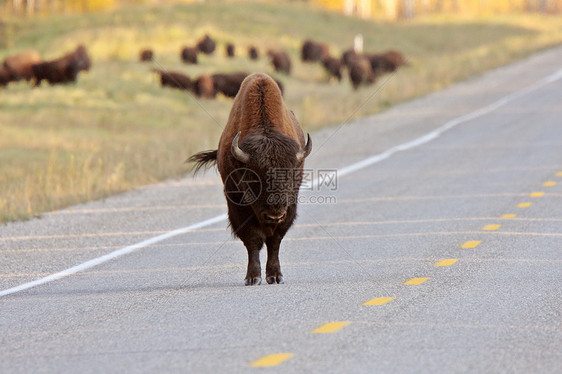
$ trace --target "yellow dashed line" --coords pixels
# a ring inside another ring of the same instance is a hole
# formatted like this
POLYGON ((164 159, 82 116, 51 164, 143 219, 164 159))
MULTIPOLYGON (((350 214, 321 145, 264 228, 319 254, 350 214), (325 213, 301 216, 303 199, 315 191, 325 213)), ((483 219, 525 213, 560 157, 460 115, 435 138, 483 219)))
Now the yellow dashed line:
POLYGON ((450 266, 457 262, 459 260, 455 259, 444 259, 446 260, 442 260, 436 263, 434 266, 440 267, 441 266, 450 266))
POLYGON ((378 298, 371 299, 371 300, 364 303, 363 305, 383 305, 388 303, 395 299, 395 297, 376 297, 378 298))
POLYGON ((562 177, 562 170, 561 172, 557 172, 556 175, 557 176, 562 177))
POLYGON ((404 285, 417 285, 421 284, 425 282, 431 278, 413 278, 409 280, 405 282, 404 281, 404 285))
POLYGON ((548 182, 544 182, 543 185, 545 187, 552 187, 557 185, 557 182, 553 181, 546 181, 548 182))
POLYGON ((464 249, 469 249, 477 247, 481 242, 482 241, 467 241, 460 247, 464 249))
POLYGON ((255 367, 269 367, 276 366, 287 360, 293 356, 295 354, 289 353, 280 353, 276 354, 271 354, 263 357, 251 364, 250 366, 255 367))
POLYGON ((516 217, 516 214, 504 214, 500 217, 503 219, 511 219, 516 217))
POLYGON ((516 206, 519 208, 527 208, 531 206, 533 204, 529 202, 522 202, 524 203, 520 203, 516 206))
POLYGON ((350 322, 330 322, 312 331, 314 333, 333 333, 338 331, 350 324, 350 322))
POLYGON ((533 192, 528 195, 532 198, 538 198, 544 196, 544 192, 533 192))
POLYGON ((481 229, 487 231, 491 231, 499 229, 502 226, 498 224, 490 224, 485 226, 481 229))

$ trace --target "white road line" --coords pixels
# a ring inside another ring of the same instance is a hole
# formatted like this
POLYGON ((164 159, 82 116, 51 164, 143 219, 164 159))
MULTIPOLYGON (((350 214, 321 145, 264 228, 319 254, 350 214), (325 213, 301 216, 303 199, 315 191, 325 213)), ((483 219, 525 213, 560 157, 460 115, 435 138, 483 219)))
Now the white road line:
MULTIPOLYGON (((524 95, 541 88, 562 78, 562 68, 552 74, 527 87, 514 92, 488 105, 462 116, 458 117, 447 122, 435 130, 418 138, 396 146, 382 153, 374 155, 363 160, 340 169, 336 172, 338 177, 344 176, 387 159, 397 152, 409 150, 420 146, 440 137, 445 132, 461 124, 480 117, 491 112, 524 95)), ((123 248, 46 277, 11 288, 0 291, 0 297, 16 293, 72 275, 125 255, 132 253, 151 245, 197 229, 227 220, 227 215, 223 214, 185 227, 171 231, 123 248)), ((312 180, 312 187, 318 183, 318 179, 312 180)))

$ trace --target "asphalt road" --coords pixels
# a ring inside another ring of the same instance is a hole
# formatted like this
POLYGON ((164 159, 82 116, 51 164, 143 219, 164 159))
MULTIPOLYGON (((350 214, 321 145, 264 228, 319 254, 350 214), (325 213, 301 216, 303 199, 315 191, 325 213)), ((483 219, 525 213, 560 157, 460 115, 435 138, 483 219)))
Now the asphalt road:
POLYGON ((370 117, 313 134, 314 151, 305 165, 318 184, 303 192, 298 221, 282 243, 280 257, 286 284, 243 287, 247 255, 240 241, 232 239, 224 219, 225 203, 217 173, 154 185, 103 200, 48 214, 39 219, 0 226, 0 373, 238 373, 267 372, 318 373, 562 373, 562 48, 556 48, 370 117), (337 180, 329 172, 337 169, 337 180))

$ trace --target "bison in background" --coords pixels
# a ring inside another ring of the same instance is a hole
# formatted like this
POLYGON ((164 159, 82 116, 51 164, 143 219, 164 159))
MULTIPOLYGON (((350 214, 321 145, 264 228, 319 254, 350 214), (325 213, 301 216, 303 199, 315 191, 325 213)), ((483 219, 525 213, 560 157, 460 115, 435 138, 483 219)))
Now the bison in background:
POLYGON ((371 67, 370 62, 368 59, 362 56, 360 56, 355 58, 351 59, 348 65, 349 72, 349 76, 353 87, 356 91, 361 84, 370 84, 375 83, 376 77, 371 67))
POLYGON ((197 96, 208 99, 214 98, 216 95, 216 91, 214 81, 212 77, 207 75, 201 75, 194 83, 194 91, 197 96))
POLYGON ((304 41, 301 50, 301 60, 304 62, 317 62, 328 56, 329 56, 329 47, 325 43, 321 43, 315 42, 309 39, 304 41))
POLYGON ((32 65, 32 69, 35 80, 35 86, 39 86, 42 80, 46 80, 51 84, 61 84, 75 82, 79 72, 83 70, 88 71, 91 66, 91 62, 85 47, 80 45, 72 52, 57 59, 32 65))
MULTIPOLYGON (((242 83, 249 73, 243 72, 238 72, 236 73, 219 73, 211 75, 214 83, 215 90, 217 93, 221 93, 228 97, 235 97, 239 91, 242 83)), ((275 80, 282 94, 283 94, 283 86, 281 82, 277 80, 275 80)))
POLYGON ((193 64, 197 64, 198 62, 197 54, 198 52, 197 48, 193 47, 183 47, 180 54, 181 59, 184 63, 193 64))
POLYGON ((251 60, 256 60, 259 58, 259 54, 257 48, 254 46, 250 46, 248 49, 248 55, 251 60))
POLYGON ((226 56, 231 58, 234 57, 235 57, 235 47, 232 43, 228 43, 225 47, 226 56))
POLYGON ((228 208, 228 216, 233 234, 242 240, 248 252, 248 264, 244 284, 249 286, 261 284, 261 267, 259 253, 265 243, 267 250, 266 277, 267 284, 284 283, 278 255, 281 241, 295 220, 299 188, 302 182, 304 161, 311 151, 312 144, 309 135, 306 141, 301 127, 293 112, 288 109, 283 101, 280 90, 274 80, 266 74, 256 73, 247 77, 234 101, 228 120, 219 142, 218 149, 197 153, 188 160, 195 163, 195 173, 202 167, 216 164, 222 179, 228 208))
POLYGON ((169 87, 184 90, 192 91, 194 85, 191 79, 187 76, 182 73, 170 71, 165 71, 157 69, 152 69, 160 75, 161 87, 169 87))
POLYGON ((374 54, 366 55, 370 62, 372 69, 375 73, 380 74, 392 72, 396 71, 400 66, 408 66, 409 64, 401 53, 393 50, 391 50, 381 54, 374 54))
POLYGON ((139 56, 139 60, 142 62, 149 62, 153 60, 153 51, 150 49, 143 49, 142 51, 141 49, 139 56))
POLYGON ((0 66, 0 87, 6 86, 12 79, 12 77, 10 73, 4 66, 0 66))
POLYGON ((291 62, 290 58, 286 52, 273 50, 270 49, 268 52, 268 56, 270 56, 272 65, 273 64, 275 71, 280 72, 287 74, 290 74, 291 70, 291 62))
POLYGON ((12 56, 7 57, 4 61, 3 66, 8 71, 11 76, 11 81, 17 81, 23 79, 30 81, 33 77, 33 72, 32 65, 42 62, 40 55, 37 51, 33 50, 29 50, 12 56))
POLYGON ((334 77, 339 81, 341 81, 342 77, 342 73, 341 72, 343 65, 340 59, 335 58, 331 56, 327 56, 322 59, 322 64, 324 68, 330 77, 334 77))
POLYGON ((209 55, 213 53, 216 47, 216 43, 207 33, 197 44, 196 46, 199 51, 205 54, 209 55))

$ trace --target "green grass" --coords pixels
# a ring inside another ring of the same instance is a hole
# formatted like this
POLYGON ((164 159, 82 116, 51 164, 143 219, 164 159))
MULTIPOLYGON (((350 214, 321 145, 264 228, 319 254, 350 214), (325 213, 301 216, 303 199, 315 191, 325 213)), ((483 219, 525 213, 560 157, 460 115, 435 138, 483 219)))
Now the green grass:
POLYGON ((149 72, 153 66, 182 71, 189 75, 239 70, 268 72, 285 83, 285 100, 308 131, 349 119, 375 113, 391 105, 443 87, 454 82, 562 42, 562 19, 540 15, 510 15, 473 18, 432 17, 397 23, 371 22, 346 17, 300 4, 296 5, 246 2, 206 3, 127 7, 111 12, 54 16, 7 20, 13 29, 9 48, 0 49, 0 58, 30 48, 38 49, 45 59, 54 58, 82 43, 88 46, 93 62, 92 71, 80 75, 76 85, 31 88, 24 81, 0 90, 0 222, 19 220, 71 204, 102 197, 162 179, 184 175, 190 169, 183 161, 194 152, 215 147, 233 101, 222 96, 215 100, 196 100, 185 92, 161 88, 156 74, 149 72), (328 82, 320 65, 304 65, 298 60, 300 44, 308 37, 327 42, 335 55, 349 47, 356 32, 364 33, 366 51, 401 50, 411 61, 413 66, 400 70, 369 102, 364 102, 381 84, 353 91, 346 77, 342 83, 328 82), (265 56, 256 62, 246 59, 246 47, 254 43, 262 52, 270 46, 285 48, 293 56, 294 73, 290 77, 274 74, 265 56), (201 56, 198 66, 183 65, 179 59, 180 46, 192 44, 208 31, 220 45, 213 56, 201 56), (137 62, 138 52, 143 47, 154 48, 157 63, 151 65, 137 62), (224 43, 234 41, 240 56, 230 61, 224 55, 224 43))

